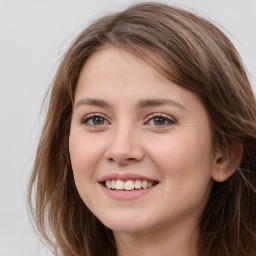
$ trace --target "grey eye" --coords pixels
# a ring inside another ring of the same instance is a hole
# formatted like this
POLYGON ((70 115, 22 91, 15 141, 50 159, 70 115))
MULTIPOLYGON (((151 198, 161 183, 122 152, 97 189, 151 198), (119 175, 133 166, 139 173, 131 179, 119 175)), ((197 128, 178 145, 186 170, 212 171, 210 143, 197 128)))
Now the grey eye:
POLYGON ((165 119, 167 118, 159 117, 154 117, 153 120, 155 125, 165 125, 167 120, 165 119))
POLYGON ((166 116, 162 114, 158 114, 156 115, 155 115, 148 119, 147 124, 153 126, 165 127, 170 126, 176 124, 176 121, 170 117, 168 116, 166 116))
POLYGON ((100 125, 104 124, 105 120, 103 117, 96 117, 92 118, 92 121, 94 125, 100 125))
POLYGON ((98 126, 103 125, 107 123, 107 121, 104 117, 98 116, 94 115, 96 116, 90 116, 86 118, 83 120, 82 121, 83 124, 93 126, 98 126))

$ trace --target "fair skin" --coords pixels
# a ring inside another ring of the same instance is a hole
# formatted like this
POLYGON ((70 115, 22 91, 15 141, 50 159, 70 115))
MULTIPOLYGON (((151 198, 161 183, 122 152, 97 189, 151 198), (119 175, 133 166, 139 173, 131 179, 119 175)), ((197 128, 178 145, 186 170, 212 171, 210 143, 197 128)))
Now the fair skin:
POLYGON ((224 175, 225 164, 221 152, 213 152, 211 128, 207 112, 198 97, 193 93, 175 84, 164 77, 145 61, 123 50, 110 47, 99 50, 91 56, 82 69, 77 83, 69 142, 70 155, 74 177, 77 189, 85 204, 102 223, 113 230, 119 256, 133 255, 148 256, 159 255, 163 256, 194 255, 196 248, 200 218, 207 202, 211 188, 213 179, 223 181, 228 177, 224 175), (133 188, 136 180, 146 183, 149 188, 133 188), (122 186, 118 187, 107 188, 108 184, 117 180, 122 186), (128 187, 122 188, 126 183, 128 187))

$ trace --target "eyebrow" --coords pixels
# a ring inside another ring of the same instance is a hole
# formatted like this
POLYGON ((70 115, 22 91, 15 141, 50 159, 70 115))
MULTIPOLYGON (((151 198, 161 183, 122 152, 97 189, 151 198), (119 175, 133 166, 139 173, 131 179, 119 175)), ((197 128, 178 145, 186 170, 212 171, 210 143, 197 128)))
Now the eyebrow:
POLYGON ((87 99, 83 99, 78 101, 75 106, 77 109, 79 106, 86 105, 90 105, 98 107, 111 108, 111 105, 105 101, 100 99, 94 99, 89 98, 87 99))
POLYGON ((169 99, 144 99, 146 100, 141 100, 136 104, 138 108, 143 108, 159 106, 167 105, 172 106, 178 108, 183 111, 187 111, 187 109, 180 103, 176 101, 169 99))
MULTIPOLYGON (((187 111, 187 109, 180 103, 176 101, 170 99, 166 99, 159 98, 155 99, 144 99, 139 101, 136 105, 137 108, 141 109, 145 108, 152 107, 167 105, 172 106, 178 108, 183 111, 187 111)), ((88 99, 82 99, 77 102, 75 106, 75 108, 78 108, 79 106, 86 105, 96 106, 97 107, 110 108, 113 106, 104 100, 91 98, 86 98, 88 99)))

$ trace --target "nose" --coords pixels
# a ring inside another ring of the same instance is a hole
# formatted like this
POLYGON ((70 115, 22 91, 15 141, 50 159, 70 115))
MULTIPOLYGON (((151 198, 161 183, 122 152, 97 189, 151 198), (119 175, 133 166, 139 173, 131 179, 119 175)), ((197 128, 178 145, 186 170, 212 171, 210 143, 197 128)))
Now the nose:
POLYGON ((114 129, 112 134, 110 138, 110 142, 108 147, 105 153, 105 158, 110 162, 114 162, 119 165, 125 165, 138 162, 142 160, 144 157, 144 153, 143 148, 141 144, 141 138, 136 130, 136 128, 132 127, 128 127, 124 125, 125 126, 116 127, 116 129, 114 129))

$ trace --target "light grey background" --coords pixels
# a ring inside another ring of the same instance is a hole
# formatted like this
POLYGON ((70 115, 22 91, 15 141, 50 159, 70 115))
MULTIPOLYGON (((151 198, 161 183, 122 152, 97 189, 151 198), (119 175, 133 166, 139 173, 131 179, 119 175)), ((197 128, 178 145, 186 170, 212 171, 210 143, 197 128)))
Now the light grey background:
MULTIPOLYGON (((0 0, 0 130, 0 252, 0 256, 8 256, 51 255, 37 239, 33 233, 27 214, 25 200, 27 182, 33 163, 36 148, 44 115, 44 111, 39 115, 42 102, 46 91, 58 66, 58 61, 72 40, 87 23, 106 12, 120 9, 135 1, 109 0, 46 0, 42 1, 28 0, 0 0)), ((255 82, 256 76, 256 35, 255 31, 256 17, 256 0, 186 0, 174 1, 170 0, 160 2, 186 6, 195 10, 225 28, 229 37, 238 49, 247 68, 250 79, 254 88, 256 88, 255 82)))

